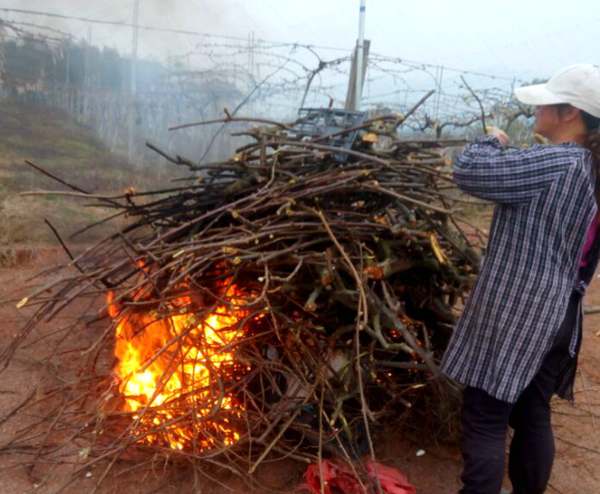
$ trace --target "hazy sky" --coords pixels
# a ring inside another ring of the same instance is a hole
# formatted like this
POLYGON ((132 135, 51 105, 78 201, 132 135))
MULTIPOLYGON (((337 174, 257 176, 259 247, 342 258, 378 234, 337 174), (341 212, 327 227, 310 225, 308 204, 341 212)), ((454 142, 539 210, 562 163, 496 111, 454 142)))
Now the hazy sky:
MULTIPOLYGON (((600 10, 592 0, 572 0, 567 3, 548 0, 444 0, 401 1, 397 0, 367 0, 367 37, 372 40, 374 52, 415 60, 487 72, 507 77, 527 78, 548 76, 559 67, 572 63, 600 61, 600 10)), ((350 48, 356 39, 359 0, 141 0, 140 23, 144 24, 247 37, 250 31, 254 31, 257 38, 350 48)), ((77 0, 0 0, 0 7, 42 10, 65 14, 130 22, 133 0, 107 0, 100 2, 77 0)), ((184 53, 199 40, 178 36, 142 33, 141 50, 162 55, 184 53)), ((94 44, 104 44, 128 51, 131 36, 127 29, 93 26, 92 33, 94 44)), ((87 27, 80 22, 58 23, 63 28, 77 31, 80 36, 87 36, 87 27)), ((27 20, 48 23, 46 19, 27 16, 27 20)))

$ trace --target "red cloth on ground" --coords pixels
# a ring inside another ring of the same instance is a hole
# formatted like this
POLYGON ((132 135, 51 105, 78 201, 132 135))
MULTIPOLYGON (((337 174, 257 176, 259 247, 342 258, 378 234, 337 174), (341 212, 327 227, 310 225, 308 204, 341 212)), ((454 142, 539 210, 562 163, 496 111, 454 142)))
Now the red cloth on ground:
POLYGON ((367 470, 371 478, 378 478, 384 493, 391 494, 416 494, 416 488, 409 483, 405 475, 396 469, 391 467, 386 466, 376 462, 370 461, 367 465, 367 470))
MULTIPOLYGON (((368 477, 363 483, 368 491, 364 490, 353 471, 346 463, 333 460, 322 460, 321 465, 324 483, 324 494, 355 494, 376 493, 376 479, 378 479, 384 494, 416 494, 416 489, 401 472, 394 468, 369 460, 365 466, 368 477)), ((304 487, 312 494, 321 494, 320 471, 318 464, 311 464, 306 470, 304 487)))

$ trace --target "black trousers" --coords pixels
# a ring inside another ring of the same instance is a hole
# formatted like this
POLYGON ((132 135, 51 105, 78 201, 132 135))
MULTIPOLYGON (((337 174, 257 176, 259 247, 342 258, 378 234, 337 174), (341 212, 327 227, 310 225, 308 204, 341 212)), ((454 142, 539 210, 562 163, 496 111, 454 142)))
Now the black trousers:
POLYGON ((504 476, 506 436, 509 424, 515 431, 510 447, 509 462, 509 474, 514 494, 541 494, 545 492, 551 473, 555 451, 554 439, 551 422, 550 400, 564 381, 564 375, 574 375, 575 360, 568 354, 573 331, 579 330, 580 324, 578 317, 580 294, 574 293, 569 303, 566 316, 552 346, 536 376, 514 404, 500 401, 479 389, 469 387, 465 389, 462 417, 463 434, 462 447, 464 466, 462 477, 464 487, 460 494, 499 494, 504 476))

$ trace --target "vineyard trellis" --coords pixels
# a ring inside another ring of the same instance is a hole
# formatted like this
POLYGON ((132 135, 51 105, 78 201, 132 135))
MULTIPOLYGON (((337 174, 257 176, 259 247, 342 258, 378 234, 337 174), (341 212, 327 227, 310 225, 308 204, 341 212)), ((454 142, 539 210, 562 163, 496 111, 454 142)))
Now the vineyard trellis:
MULTIPOLYGON (((6 57, 6 43, 35 40, 39 47, 45 45, 53 64, 64 68, 51 75, 48 68, 42 81, 16 81, 21 97, 60 106, 86 124, 93 126, 112 149, 122 149, 126 144, 123 131, 129 111, 135 112, 137 134, 136 147, 143 154, 145 140, 151 140, 170 150, 176 149, 198 157, 225 157, 232 149, 226 145, 227 137, 223 136, 214 154, 206 153, 213 136, 197 130, 175 136, 165 131, 169 126, 184 121, 215 118, 226 108, 239 108, 254 116, 289 120, 294 118, 300 106, 330 106, 343 107, 351 61, 351 52, 327 47, 316 47, 304 44, 278 43, 250 37, 248 41, 198 35, 199 40, 180 54, 172 54, 162 63, 140 62, 139 86, 133 110, 128 102, 128 58, 115 54, 105 61, 120 67, 110 76, 118 82, 108 87, 97 71, 101 61, 111 53, 83 42, 76 42, 70 34, 34 23, 6 19, 1 21, 5 34, 0 45, 0 60, 6 57), (84 73, 77 79, 73 72, 77 57, 84 73)), ((520 117, 529 118, 528 110, 517 105, 511 97, 516 80, 492 75, 412 61, 374 53, 370 55, 363 108, 373 113, 394 111, 402 114, 431 89, 437 93, 421 107, 407 129, 417 133, 432 133, 438 138, 466 132, 479 122, 480 107, 461 81, 461 77, 467 77, 485 105, 487 116, 501 126, 509 126, 520 117)), ((3 77, 5 94, 8 77, 3 77)))

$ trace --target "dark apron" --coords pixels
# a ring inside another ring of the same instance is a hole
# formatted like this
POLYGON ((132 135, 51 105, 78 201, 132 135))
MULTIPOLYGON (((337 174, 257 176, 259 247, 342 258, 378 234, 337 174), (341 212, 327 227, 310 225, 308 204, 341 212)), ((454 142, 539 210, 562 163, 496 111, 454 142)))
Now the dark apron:
POLYGON ((587 257, 587 265, 579 269, 579 281, 571 296, 563 322, 556 338, 560 338, 562 333, 568 332, 569 336, 573 336, 573 331, 576 331, 576 342, 574 355, 567 353, 564 358, 562 371, 557 386, 556 393, 562 398, 570 400, 574 399, 573 389, 576 376, 579 352, 581 347, 583 332, 583 299, 587 288, 593 279, 600 257, 600 232, 599 232, 587 257))

